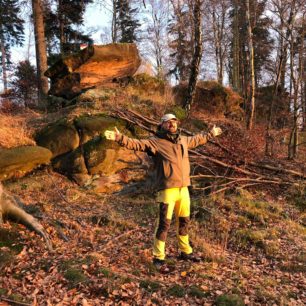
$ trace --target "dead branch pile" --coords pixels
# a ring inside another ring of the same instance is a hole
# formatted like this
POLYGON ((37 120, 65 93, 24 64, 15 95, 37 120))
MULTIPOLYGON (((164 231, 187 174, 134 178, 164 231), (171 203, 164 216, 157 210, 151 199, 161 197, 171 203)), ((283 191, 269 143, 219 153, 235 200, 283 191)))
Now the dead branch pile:
MULTIPOLYGON (((282 187, 297 186, 306 179, 306 167, 300 167, 299 170, 294 169, 290 163, 290 167, 286 167, 282 161, 268 160, 261 161, 247 160, 239 152, 235 152, 222 145, 222 136, 218 139, 211 140, 207 145, 189 151, 192 168, 191 177, 193 181, 194 188, 203 191, 207 190, 213 194, 232 189, 240 189, 257 186, 277 186, 282 187)), ((131 110, 125 110, 117 109, 112 112, 112 116, 126 120, 128 122, 154 134, 159 123, 158 121, 131 110)), ((195 134, 185 129, 181 129, 182 134, 191 135, 195 134)))

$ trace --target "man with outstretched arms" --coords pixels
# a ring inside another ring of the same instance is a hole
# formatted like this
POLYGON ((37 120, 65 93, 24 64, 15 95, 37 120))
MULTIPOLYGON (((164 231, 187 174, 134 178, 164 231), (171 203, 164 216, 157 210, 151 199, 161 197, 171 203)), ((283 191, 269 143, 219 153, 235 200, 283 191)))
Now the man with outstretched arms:
POLYGON ((147 139, 133 139, 121 134, 115 127, 115 131, 105 131, 106 138, 117 142, 128 149, 146 152, 153 157, 155 166, 155 183, 157 190, 157 201, 159 204, 159 213, 158 224, 155 233, 153 249, 153 263, 157 268, 161 268, 165 262, 165 242, 170 225, 173 213, 175 213, 178 228, 177 235, 180 252, 180 259, 195 261, 200 260, 193 254, 193 250, 189 243, 188 228, 190 217, 190 200, 188 188, 190 184, 190 166, 188 154, 188 150, 204 144, 210 139, 219 135, 222 133, 221 129, 215 126, 207 133, 200 133, 194 136, 185 136, 181 135, 178 129, 178 121, 175 115, 171 114, 166 114, 161 118, 161 122, 155 135, 147 139))

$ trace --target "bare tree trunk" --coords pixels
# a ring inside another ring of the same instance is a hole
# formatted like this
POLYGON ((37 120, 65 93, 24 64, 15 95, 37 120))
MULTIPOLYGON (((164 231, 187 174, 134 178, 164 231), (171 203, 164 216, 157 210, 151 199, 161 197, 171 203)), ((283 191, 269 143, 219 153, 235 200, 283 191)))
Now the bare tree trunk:
MULTIPOLYGON (((267 126, 265 138, 266 138, 265 154, 270 157, 273 153, 271 150, 271 140, 273 143, 273 138, 270 131, 271 131, 272 121, 274 106, 277 96, 279 84, 280 85, 282 74, 284 78, 285 73, 283 70, 286 65, 286 63, 284 65, 284 61, 286 62, 287 58, 288 41, 292 30, 291 28, 294 20, 294 13, 295 1, 297 0, 293 0, 291 3, 291 7, 289 17, 288 16, 286 35, 284 41, 284 45, 280 54, 279 62, 273 94, 269 109, 267 126)), ((289 100, 289 113, 290 111, 290 99, 289 100)), ((290 96, 291 98, 291 89, 290 91, 290 96)), ((291 83, 292 78, 289 82, 291 83)))
POLYGON ((214 40, 215 53, 217 68, 217 75, 218 83, 223 84, 224 64, 224 51, 222 47, 222 43, 224 38, 224 27, 225 23, 226 7, 223 1, 219 4, 221 5, 221 10, 220 12, 216 12, 217 7, 216 9, 217 4, 216 3, 212 4, 212 13, 211 11, 212 19, 213 32, 214 40), (218 13, 218 17, 216 16, 218 13))
POLYGON ((3 36, 1 36, 1 40, 0 42, 1 46, 1 50, 2 64, 1 62, 2 67, 3 83, 4 91, 7 91, 8 88, 7 83, 7 68, 6 64, 7 58, 6 53, 5 42, 3 38, 3 36))
MULTIPOLYGON (((290 77, 292 81, 293 99, 293 124, 288 145, 288 159, 294 159, 296 156, 297 152, 296 152, 298 136, 297 133, 298 133, 297 118, 297 104, 298 86, 296 78, 294 74, 294 60, 293 37, 293 33, 291 33, 290 52, 290 77)), ((291 93, 290 96, 291 98, 291 93)))
POLYGON ((184 105, 184 107, 187 111, 189 113, 191 106, 193 102, 196 91, 196 87, 199 70, 200 63, 202 55, 202 34, 201 30, 202 28, 201 24, 202 14, 201 12, 202 0, 195 0, 194 7, 194 53, 191 65, 191 69, 188 87, 187 96, 184 105))
POLYGON ((157 72, 157 76, 160 80, 165 78, 163 63, 163 31, 165 28, 164 20, 167 18, 167 11, 165 4, 162 3, 162 1, 159 2, 155 0, 149 0, 148 3, 150 7, 150 12, 153 24, 149 30, 151 35, 150 34, 149 38, 153 46, 153 51, 155 55, 156 67, 157 72))
POLYGON ((112 3, 113 7, 112 22, 112 42, 115 43, 116 43, 118 38, 117 27, 117 21, 116 6, 117 0, 113 0, 112 3))
POLYGON ((32 5, 34 20, 35 45, 36 49, 36 61, 37 65, 38 85, 38 103, 39 107, 44 108, 46 107, 46 97, 48 93, 48 79, 44 75, 44 74, 48 67, 47 64, 47 57, 45 35, 44 28, 44 24, 42 4, 40 0, 32 0, 32 5))
POLYGON ((247 118, 247 128, 248 130, 252 129, 253 125, 254 118, 255 104, 255 77, 254 58, 253 37, 251 22, 250 17, 250 9, 249 0, 246 0, 246 15, 247 19, 248 37, 249 52, 250 58, 249 62, 250 70, 251 83, 250 92, 250 98, 248 97, 250 99, 249 110, 247 118))
POLYGON ((60 42, 60 51, 63 56, 65 52, 65 50, 64 46, 66 42, 65 38, 64 27, 64 17, 62 11, 62 0, 58 0, 58 14, 59 26, 60 36, 59 34, 60 42))
POLYGON ((299 102, 299 95, 302 83, 302 79, 304 67, 304 50, 305 28, 305 16, 303 16, 302 24, 301 27, 302 31, 297 30, 299 36, 298 38, 294 36, 293 31, 291 32, 290 49, 290 65, 291 77, 293 85, 294 94, 293 95, 293 127, 291 132, 289 144, 288 149, 288 158, 292 159, 296 158, 298 154, 299 136, 299 113, 301 109, 301 105, 299 102), (298 68, 297 66, 294 73, 294 57, 296 50, 297 46, 296 45, 296 41, 299 41, 298 58, 298 68))
POLYGON ((303 84, 303 88, 302 105, 302 114, 303 118, 302 129, 304 131, 306 131, 306 72, 305 74, 306 66, 306 54, 304 54, 304 61, 303 78, 302 76, 303 84))
POLYGON ((239 27, 238 8, 238 4, 236 0, 234 3, 234 12, 233 33, 233 79, 232 81, 234 89, 238 92, 241 93, 242 89, 240 79, 240 46, 239 39, 240 41, 239 31, 239 27))

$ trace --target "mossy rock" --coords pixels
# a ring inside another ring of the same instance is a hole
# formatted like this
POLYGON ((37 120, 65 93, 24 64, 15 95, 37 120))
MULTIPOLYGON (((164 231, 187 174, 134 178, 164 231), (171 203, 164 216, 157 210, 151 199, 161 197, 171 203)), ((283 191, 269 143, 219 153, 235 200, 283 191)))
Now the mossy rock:
POLYGON ((66 175, 71 178, 75 174, 86 174, 88 173, 83 154, 82 149, 83 148, 79 147, 73 151, 57 157, 52 161, 52 165, 55 170, 61 173, 66 175))
POLYGON ((53 154, 53 158, 59 155, 66 153, 75 149, 79 146, 80 141, 78 133, 73 123, 73 122, 68 121, 65 117, 52 124, 47 126, 37 133, 35 139, 37 144, 41 146, 49 149, 53 154))
POLYGON ((94 174, 101 173, 108 175, 116 172, 117 168, 115 164, 119 157, 120 146, 116 143, 111 141, 106 140, 105 136, 98 136, 88 142, 83 146, 84 150, 84 155, 86 162, 87 168, 90 174, 94 174))
POLYGON ((124 168, 129 167, 131 162, 133 162, 139 161, 134 152, 123 148, 115 142, 107 140, 104 135, 105 130, 112 130, 116 127, 125 135, 130 136, 133 134, 138 134, 139 131, 131 126, 127 125, 125 121, 111 117, 105 114, 92 115, 94 116, 84 115, 74 119, 74 124, 80 135, 81 145, 72 151, 57 157, 53 160, 53 165, 54 169, 79 182, 81 180, 75 178, 82 174, 88 174, 92 175, 96 174, 111 175, 124 168))
POLYGON ((0 180, 6 180, 15 177, 21 177, 34 169, 38 166, 44 164, 48 164, 52 156, 51 151, 45 148, 38 146, 23 146, 9 149, 0 149, 0 180))
POLYGON ((84 115, 74 119, 74 123, 80 135, 80 142, 82 145, 94 137, 100 134, 104 134, 104 130, 112 130, 116 127, 121 131, 125 131, 126 122, 122 120, 111 117, 105 114, 100 114, 96 115, 84 115))

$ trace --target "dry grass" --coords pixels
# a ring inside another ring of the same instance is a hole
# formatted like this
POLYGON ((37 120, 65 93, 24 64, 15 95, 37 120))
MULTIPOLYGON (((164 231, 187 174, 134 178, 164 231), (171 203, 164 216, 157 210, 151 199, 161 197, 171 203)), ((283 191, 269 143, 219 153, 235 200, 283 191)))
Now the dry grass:
POLYGON ((32 130, 27 126, 27 122, 30 117, 36 116, 35 113, 30 113, 32 114, 27 113, 9 114, 0 112, 0 120, 1 124, 0 131, 0 147, 4 148, 8 148, 20 146, 25 145, 35 145, 35 141, 31 138, 32 130))

